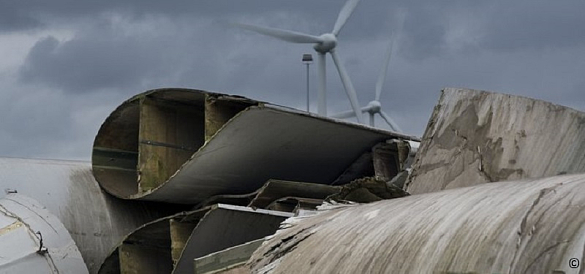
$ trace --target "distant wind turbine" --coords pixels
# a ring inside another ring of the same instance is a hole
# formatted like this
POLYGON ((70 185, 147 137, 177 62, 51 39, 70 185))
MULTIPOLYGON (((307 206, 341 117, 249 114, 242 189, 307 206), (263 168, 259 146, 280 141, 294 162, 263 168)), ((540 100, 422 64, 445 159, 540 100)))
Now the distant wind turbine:
POLYGON ((363 123, 356 93, 354 88, 340 58, 335 49, 337 42, 337 36, 355 9, 360 0, 348 0, 343 7, 340 12, 331 33, 325 33, 318 36, 311 35, 298 32, 267 27, 237 23, 236 25, 242 28, 290 42, 297 43, 309 43, 314 44, 313 48, 318 52, 318 76, 319 80, 318 91, 318 114, 322 116, 327 116, 326 101, 326 61, 325 54, 329 53, 332 57, 355 115, 359 123, 363 123))
MULTIPOLYGON (((370 126, 375 126, 375 114, 377 114, 384 119, 389 126, 394 131, 402 132, 401 128, 395 123, 391 116, 386 113, 382 110, 382 106, 380 100, 381 95, 383 86, 387 72, 390 61, 393 53, 393 49, 395 42, 395 35, 393 34, 390 41, 385 57, 383 65, 375 87, 375 96, 374 100, 369 102, 366 106, 360 109, 361 112, 357 115, 355 111, 347 111, 333 115, 332 117, 341 119, 353 117, 359 117, 363 113, 369 113, 370 122, 370 126)), ((399 25, 398 30, 402 29, 402 24, 405 19, 401 16, 399 25)))

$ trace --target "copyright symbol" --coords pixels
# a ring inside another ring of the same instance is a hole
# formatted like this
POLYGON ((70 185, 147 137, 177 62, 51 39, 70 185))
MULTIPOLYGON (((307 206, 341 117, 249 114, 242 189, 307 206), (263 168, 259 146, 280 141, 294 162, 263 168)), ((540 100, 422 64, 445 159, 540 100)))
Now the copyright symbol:
POLYGON ((575 258, 571 258, 569 261, 569 267, 572 268, 578 268, 580 264, 580 263, 579 259, 575 258))

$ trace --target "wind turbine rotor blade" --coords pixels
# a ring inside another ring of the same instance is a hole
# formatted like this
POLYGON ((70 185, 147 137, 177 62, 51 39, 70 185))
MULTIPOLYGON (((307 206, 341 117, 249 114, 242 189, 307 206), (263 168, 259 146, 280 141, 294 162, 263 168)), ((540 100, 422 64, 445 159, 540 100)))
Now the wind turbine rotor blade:
POLYGON ((340 12, 337 19, 332 32, 336 37, 340 31, 343 27, 355 9, 360 0, 348 0, 343 7, 340 12))
MULTIPOLYGON (((355 117, 355 112, 352 110, 348 110, 350 111, 345 111, 329 116, 333 118, 344 119, 348 118, 355 117)), ((363 113, 367 112, 371 110, 371 107, 367 106, 361 108, 361 112, 363 113)))
POLYGON ((384 61, 378 80, 376 84, 375 91, 375 101, 379 101, 381 95, 382 89, 385 79, 387 75, 387 71, 393 54, 393 48, 395 44, 397 39, 398 34, 402 29, 405 20, 405 16, 404 12, 398 14, 398 22, 397 26, 391 34, 390 40, 384 61))
POLYGON ((352 110, 348 111, 346 111, 339 113, 336 114, 331 116, 333 118, 343 119, 355 117, 355 112, 352 110))
POLYGON ((340 59, 335 50, 330 51, 330 52, 343 84, 347 95, 355 114, 358 123, 362 123, 362 117, 360 109, 359 104, 355 90, 347 73, 340 59))
POLYGON ((318 90, 318 114, 322 116, 327 116, 326 101, 326 59, 324 53, 318 53, 318 90))
POLYGON ((383 84, 384 84, 387 73, 388 67, 392 56, 394 41, 394 35, 392 35, 391 38, 385 57, 385 62, 382 67, 381 71, 376 84, 375 91, 375 101, 379 101, 381 95, 383 84))
POLYGON ((279 29, 254 25, 238 23, 232 23, 237 27, 256 32, 257 33, 276 38, 282 40, 295 43, 319 43, 324 41, 320 37, 302 33, 293 31, 279 29))
POLYGON ((382 118, 386 121, 393 131, 400 132, 402 132, 401 128, 396 124, 390 116, 383 111, 380 111, 379 113, 382 118))

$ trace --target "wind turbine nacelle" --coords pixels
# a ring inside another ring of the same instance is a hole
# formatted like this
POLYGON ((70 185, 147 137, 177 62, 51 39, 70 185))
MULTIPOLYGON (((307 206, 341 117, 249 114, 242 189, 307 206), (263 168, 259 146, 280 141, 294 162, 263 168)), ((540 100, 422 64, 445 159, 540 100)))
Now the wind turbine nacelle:
POLYGON ((319 36, 322 40, 323 41, 314 45, 314 49, 318 52, 324 54, 331 51, 332 50, 336 47, 337 43, 337 39, 335 35, 330 33, 327 33, 320 36, 319 36))
POLYGON ((368 108, 368 112, 375 113, 380 112, 381 110, 381 103, 377 101, 372 101, 370 102, 369 102, 366 108, 367 110, 368 108))

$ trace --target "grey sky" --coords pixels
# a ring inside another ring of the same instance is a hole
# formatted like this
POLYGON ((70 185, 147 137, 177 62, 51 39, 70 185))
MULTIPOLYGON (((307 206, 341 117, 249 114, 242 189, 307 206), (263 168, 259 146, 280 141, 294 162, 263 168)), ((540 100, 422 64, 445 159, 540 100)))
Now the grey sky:
MULTIPOLYGON (((330 31, 344 1, 217 0, 213 1, 10 1, 0 0, 0 50, 3 54, 0 66, 0 156, 88 159, 95 134, 107 115, 124 100, 137 93, 160 87, 187 87, 240 95, 302 109, 305 105, 305 72, 300 60, 303 53, 314 53, 310 45, 291 44, 227 26, 222 22, 233 21, 271 26, 315 34, 330 31)), ((404 27, 400 30, 382 97, 383 107, 408 134, 422 135, 432 108, 437 101, 440 89, 447 86, 480 89, 527 96, 585 110, 585 2, 580 0, 566 1, 408 1, 362 0, 339 36, 338 50, 356 88, 362 106, 373 99, 374 88, 391 33, 400 15, 405 16, 404 27)), ((328 104, 330 113, 349 109, 349 104, 332 63, 328 56, 328 104)), ((316 70, 311 66, 312 95, 316 99, 316 70)))

